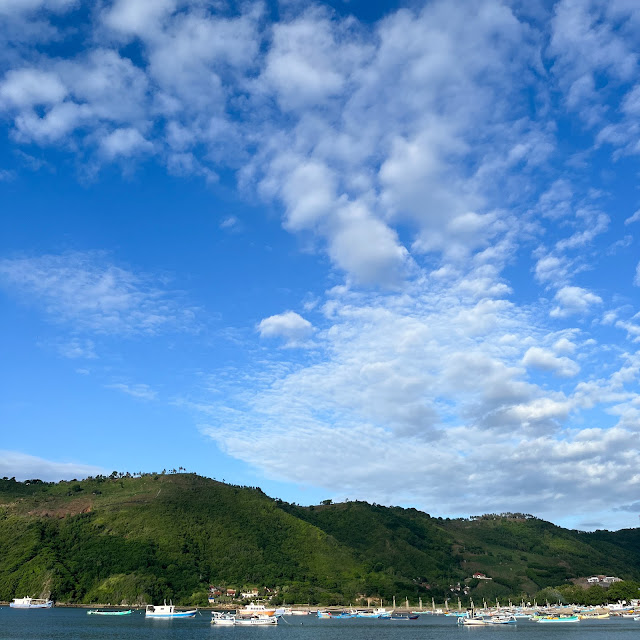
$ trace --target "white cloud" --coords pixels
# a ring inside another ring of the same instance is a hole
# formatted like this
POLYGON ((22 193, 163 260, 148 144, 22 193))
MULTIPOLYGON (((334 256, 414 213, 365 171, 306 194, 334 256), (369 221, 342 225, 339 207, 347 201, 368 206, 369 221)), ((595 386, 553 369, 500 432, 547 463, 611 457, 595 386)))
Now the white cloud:
POLYGON ((551 310, 550 316, 556 318, 563 318, 575 314, 584 314, 588 313, 593 305, 602 304, 602 298, 583 288, 575 286, 564 286, 556 294, 554 298, 558 305, 551 310))
POLYGON ((11 70, 7 72, 0 86, 0 106, 7 108, 16 108, 32 107, 38 105, 46 105, 58 103, 67 95, 67 90, 59 77, 56 73, 30 68, 26 68, 18 70, 11 70))
POLYGON ((288 347, 304 346, 313 333, 314 329, 311 323, 295 312, 291 311, 287 311, 283 313, 271 316, 260 321, 258 328, 261 337, 269 338, 278 337, 284 338, 288 347))
POLYGON ((10 291, 15 292, 26 301, 42 306, 47 314, 56 321, 68 324, 77 330, 95 332, 99 334, 154 334, 166 331, 185 330, 193 327, 193 310, 180 304, 175 295, 162 290, 146 275, 139 275, 109 263, 105 254, 97 252, 77 252, 58 255, 49 255, 33 258, 0 259, 0 284, 10 291))
POLYGON ((579 373, 580 368, 577 363, 566 357, 558 357, 552 352, 539 347, 532 347, 528 349, 523 358, 523 365, 527 367, 531 367, 547 371, 555 372, 558 375, 564 377, 573 377, 579 373))
POLYGON ((40 479, 44 481, 53 481, 79 479, 92 475, 105 474, 104 470, 99 467, 71 462, 58 462, 45 459, 15 451, 0 450, 0 476, 13 477, 20 481, 28 479, 40 479))
POLYGON ((629 218, 625 219, 624 223, 625 225, 632 224, 632 223, 640 221, 640 209, 639 209, 631 216, 629 218))
POLYGON ((130 128, 124 128, 113 131, 102 139, 100 145, 104 154, 111 159, 121 156, 127 157, 141 153, 153 151, 153 144, 144 138, 137 129, 130 128))
POLYGON ((105 385, 106 388, 116 390, 138 399, 147 400, 155 400, 158 394, 146 384, 134 384, 134 385, 123 383, 113 383, 105 385))

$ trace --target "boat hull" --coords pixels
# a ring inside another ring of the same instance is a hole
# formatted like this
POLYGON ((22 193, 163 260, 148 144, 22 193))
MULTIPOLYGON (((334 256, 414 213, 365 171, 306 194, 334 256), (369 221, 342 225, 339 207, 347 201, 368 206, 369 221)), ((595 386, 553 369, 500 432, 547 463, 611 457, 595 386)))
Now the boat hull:
POLYGON ((133 610, 119 611, 108 611, 91 610, 87 611, 88 616, 89 615, 117 616, 129 615, 133 613, 133 610))

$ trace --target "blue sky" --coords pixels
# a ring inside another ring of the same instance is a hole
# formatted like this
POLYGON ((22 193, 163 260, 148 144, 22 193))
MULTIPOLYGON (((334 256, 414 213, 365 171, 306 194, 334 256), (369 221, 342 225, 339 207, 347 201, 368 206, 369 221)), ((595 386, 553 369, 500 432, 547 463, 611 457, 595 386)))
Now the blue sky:
POLYGON ((636 527, 640 510, 640 367, 638 154, 640 149, 639 7, 629 0, 534 2, 274 2, 191 0, 0 0, 0 242, 0 475, 57 479, 100 473, 184 468, 229 482, 258 486, 273 496, 307 505, 327 498, 412 506, 443 517, 520 510, 578 529, 636 527))

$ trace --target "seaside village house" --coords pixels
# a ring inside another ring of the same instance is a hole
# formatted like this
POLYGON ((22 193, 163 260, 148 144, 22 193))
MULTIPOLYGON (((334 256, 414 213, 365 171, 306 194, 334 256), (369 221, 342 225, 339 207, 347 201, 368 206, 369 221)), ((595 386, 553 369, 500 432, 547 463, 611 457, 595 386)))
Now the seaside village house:
POLYGON ((475 572, 472 577, 479 580, 492 580, 492 578, 488 577, 484 574, 479 572, 475 572))

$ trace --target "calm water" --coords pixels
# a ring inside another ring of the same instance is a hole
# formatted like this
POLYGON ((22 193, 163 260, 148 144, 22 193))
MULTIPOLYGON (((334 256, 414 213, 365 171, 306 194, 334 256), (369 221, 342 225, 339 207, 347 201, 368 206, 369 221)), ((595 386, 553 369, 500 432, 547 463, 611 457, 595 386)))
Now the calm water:
POLYGON ((475 639, 490 640, 518 636, 518 640, 605 640, 612 638, 619 640, 640 640, 640 622, 621 618, 554 625, 543 625, 524 620, 514 625, 503 625, 495 627, 460 627, 454 618, 435 616, 424 616, 414 621, 350 619, 336 620, 307 617, 286 617, 275 627, 217 627, 210 624, 210 612, 204 612, 192 619, 176 620, 149 620, 140 612, 120 617, 89 616, 84 609, 17 610, 0 606, 0 640, 57 640, 61 639, 100 640, 250 640, 256 639, 301 640, 461 640, 475 639))

